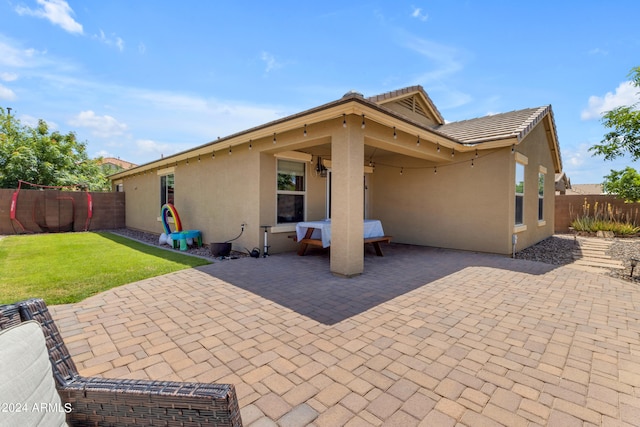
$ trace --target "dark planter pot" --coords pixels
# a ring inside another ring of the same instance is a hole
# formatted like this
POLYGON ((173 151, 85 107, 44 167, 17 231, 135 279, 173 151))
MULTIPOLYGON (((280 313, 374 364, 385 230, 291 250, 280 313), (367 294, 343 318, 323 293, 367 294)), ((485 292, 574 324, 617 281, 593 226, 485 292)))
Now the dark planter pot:
POLYGON ((230 243, 224 242, 226 243, 212 243, 210 244, 210 248, 211 254, 215 257, 227 257, 230 255, 232 244, 230 243))

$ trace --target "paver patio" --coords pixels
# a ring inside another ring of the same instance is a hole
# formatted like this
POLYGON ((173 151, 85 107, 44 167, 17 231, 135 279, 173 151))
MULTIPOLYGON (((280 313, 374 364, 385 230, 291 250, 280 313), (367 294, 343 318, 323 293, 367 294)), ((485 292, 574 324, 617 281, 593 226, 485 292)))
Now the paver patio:
POLYGON ((640 292, 637 285, 598 274, 492 255, 398 245, 385 246, 385 257, 365 256, 365 274, 348 280, 330 275, 327 255, 318 251, 301 258, 292 254, 224 261, 122 286, 75 304, 50 307, 81 374, 125 378, 235 383, 245 426, 362 426, 366 425, 405 426, 631 426, 640 424, 640 292))

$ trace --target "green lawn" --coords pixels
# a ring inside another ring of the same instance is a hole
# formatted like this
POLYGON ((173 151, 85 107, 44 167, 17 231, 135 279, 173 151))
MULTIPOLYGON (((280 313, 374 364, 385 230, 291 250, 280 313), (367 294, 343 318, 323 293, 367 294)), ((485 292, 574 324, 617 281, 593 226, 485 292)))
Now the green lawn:
POLYGON ((147 245, 107 232, 80 232, 78 233, 66 233, 8 236, 0 240, 0 304, 10 303, 29 298, 43 298, 48 305, 78 302, 90 296, 117 286, 187 268, 208 264, 207 260, 147 245))

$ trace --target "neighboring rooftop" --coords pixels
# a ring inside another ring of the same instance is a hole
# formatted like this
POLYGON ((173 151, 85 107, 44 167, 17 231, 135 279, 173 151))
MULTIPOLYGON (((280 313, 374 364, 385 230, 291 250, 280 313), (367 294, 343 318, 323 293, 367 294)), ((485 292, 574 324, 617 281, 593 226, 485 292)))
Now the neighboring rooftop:
POLYGON ((129 169, 137 166, 137 164, 122 160, 118 158, 110 157, 103 157, 101 164, 114 169, 129 169))
POLYGON ((566 195, 597 195, 604 194, 603 185, 601 184, 574 184, 566 190, 566 195))
POLYGON ((556 194, 560 194, 562 195, 566 194, 566 191, 571 188, 571 184, 570 179, 565 172, 555 173, 555 188, 556 194))

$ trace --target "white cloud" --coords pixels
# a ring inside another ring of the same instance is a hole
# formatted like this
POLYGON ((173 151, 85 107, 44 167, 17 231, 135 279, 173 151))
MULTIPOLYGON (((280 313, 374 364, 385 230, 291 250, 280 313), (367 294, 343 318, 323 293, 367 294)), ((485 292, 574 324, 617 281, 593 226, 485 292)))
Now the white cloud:
POLYGON ((179 151, 176 148, 175 144, 158 142, 150 139, 139 139, 135 141, 135 145, 137 149, 139 155, 147 156, 151 156, 155 158, 159 158, 165 156, 177 153, 179 151))
POLYGON ((5 72, 1 72, 3 73, 0 73, 0 80, 2 80, 8 82, 14 81, 18 79, 18 75, 14 73, 5 72))
POLYGON ((588 54, 593 55, 608 55, 608 51, 604 50, 600 48, 595 48, 588 51, 588 54))
POLYGON ((424 13, 423 13, 421 8, 414 8, 414 9, 411 16, 424 22, 425 21, 427 21, 429 17, 428 14, 424 13))
POLYGON ((93 38, 98 40, 104 44, 108 46, 113 46, 117 47, 120 52, 124 51, 124 40, 112 33, 110 38, 106 36, 103 30, 100 30, 100 35, 94 35, 93 38))
MULTIPOLYGON (((38 51, 32 48, 24 49, 19 47, 9 39, 5 38, 0 35, 0 65, 15 68, 26 68, 40 65, 44 62, 43 57, 46 51, 38 51)), ((2 76, 12 76, 13 74, 5 71, 2 76)))
POLYGON ((278 62, 277 61, 273 55, 267 52, 263 51, 261 54, 261 59, 265 62, 266 66, 265 72, 269 72, 277 69, 282 68, 282 64, 278 62))
POLYGON ((640 94, 637 92, 640 90, 629 81, 627 81, 622 83, 616 88, 615 93, 607 92, 603 97, 595 96, 589 97, 588 103, 588 107, 581 112, 581 119, 584 120, 598 119, 602 117, 602 114, 617 107, 632 105, 640 102, 640 94))
POLYGON ((15 100, 17 98, 15 92, 7 87, 0 84, 0 99, 11 101, 15 100))
MULTIPOLYGON (((36 127, 38 123, 38 119, 37 118, 30 115, 21 115, 19 118, 22 124, 32 127, 36 127)), ((50 128, 51 130, 51 125, 50 128)))
POLYGON ((563 149, 562 155, 565 168, 572 169, 579 168, 589 161, 593 159, 592 153, 589 152, 589 144, 582 143, 575 148, 571 147, 567 147, 563 149))
MULTIPOLYGON (((31 115, 27 114, 21 114, 19 117, 21 124, 34 128, 37 127, 40 119, 31 115)), ((47 125, 50 132, 57 131, 60 129, 57 123, 49 120, 46 120, 47 125)))
POLYGON ((432 84, 463 69, 461 56, 461 52, 456 48, 437 43, 426 39, 403 33, 401 43, 407 48, 417 53, 431 62, 431 70, 422 74, 418 79, 420 82, 432 84))
POLYGON ((105 138, 123 135, 128 128, 126 124, 120 123, 114 118, 108 115, 98 116, 91 110, 87 110, 80 113, 69 121, 69 124, 73 126, 89 128, 94 136, 105 138))
POLYGON ((100 150, 96 152, 95 152, 93 156, 93 158, 100 158, 98 157, 106 158, 113 157, 111 158, 116 158, 117 156, 110 152, 106 150, 100 150))
POLYGON ((64 0, 37 0, 37 3, 43 7, 39 9, 33 9, 23 6, 17 6, 15 10, 19 15, 28 15, 49 20, 52 24, 60 26, 61 28, 70 33, 83 34, 83 28, 81 24, 76 21, 72 16, 74 13, 68 3, 64 0))

